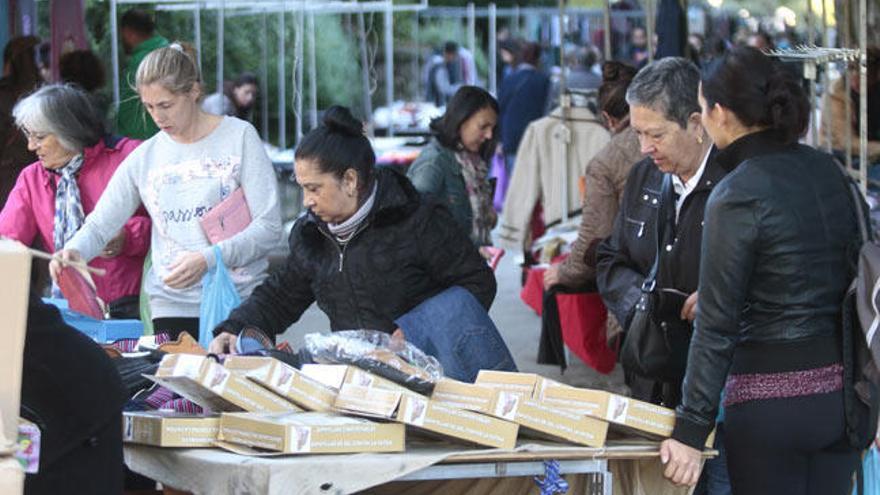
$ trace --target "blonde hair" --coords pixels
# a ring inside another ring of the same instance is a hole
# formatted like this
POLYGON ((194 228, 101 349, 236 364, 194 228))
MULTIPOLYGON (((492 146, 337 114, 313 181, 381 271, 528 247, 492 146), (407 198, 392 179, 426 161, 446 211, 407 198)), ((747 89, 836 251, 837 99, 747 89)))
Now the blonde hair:
POLYGON ((158 83, 165 89, 175 94, 181 94, 190 92, 196 84, 202 82, 196 56, 193 47, 187 43, 181 42, 174 42, 169 46, 157 49, 149 53, 141 62, 136 73, 135 82, 136 88, 158 83))

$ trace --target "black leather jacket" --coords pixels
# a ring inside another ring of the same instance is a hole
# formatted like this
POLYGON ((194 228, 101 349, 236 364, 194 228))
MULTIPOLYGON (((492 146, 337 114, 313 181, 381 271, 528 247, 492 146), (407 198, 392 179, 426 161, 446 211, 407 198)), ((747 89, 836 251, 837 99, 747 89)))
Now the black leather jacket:
MULTIPOLYGON (((803 145, 782 145, 775 141, 770 130, 741 137, 718 155, 718 161, 737 167, 713 190, 706 208, 699 285, 698 313, 690 348, 687 370, 673 438, 696 448, 702 446, 714 425, 720 396, 735 356, 741 353, 769 354, 780 345, 801 345, 817 340, 833 338, 838 329, 842 299, 851 278, 850 265, 853 247, 858 241, 857 225, 851 196, 843 176, 829 155, 803 145)), ((762 372, 772 372, 774 364, 764 362, 762 372)))

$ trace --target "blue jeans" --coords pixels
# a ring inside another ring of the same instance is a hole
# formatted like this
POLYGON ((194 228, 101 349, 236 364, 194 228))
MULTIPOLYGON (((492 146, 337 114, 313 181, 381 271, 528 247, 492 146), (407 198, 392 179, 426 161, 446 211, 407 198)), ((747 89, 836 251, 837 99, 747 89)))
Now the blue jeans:
POLYGON ((480 369, 508 371, 518 371, 506 344, 485 309, 468 290, 456 286, 448 289, 424 301, 394 322, 403 330, 407 341, 438 360, 443 367, 445 376, 465 382, 473 382, 480 369))

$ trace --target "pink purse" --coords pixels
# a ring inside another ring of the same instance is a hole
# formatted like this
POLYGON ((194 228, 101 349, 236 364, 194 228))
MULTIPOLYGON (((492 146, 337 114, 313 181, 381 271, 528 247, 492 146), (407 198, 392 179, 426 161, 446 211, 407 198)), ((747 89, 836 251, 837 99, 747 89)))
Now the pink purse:
POLYGON ((226 198, 215 206, 198 221, 212 245, 229 238, 242 231, 249 225, 252 219, 243 190, 240 186, 226 198))

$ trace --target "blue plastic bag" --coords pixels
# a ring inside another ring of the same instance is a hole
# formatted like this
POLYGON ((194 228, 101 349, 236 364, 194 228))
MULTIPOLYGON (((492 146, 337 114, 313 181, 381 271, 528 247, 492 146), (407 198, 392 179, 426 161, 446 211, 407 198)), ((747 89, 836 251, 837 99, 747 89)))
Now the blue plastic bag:
POLYGON ((241 301, 235 286, 223 262, 221 252, 218 246, 214 244, 215 268, 207 271, 202 281, 202 299, 200 307, 199 332, 199 344, 207 350, 213 338, 213 330, 216 326, 227 318, 233 309, 240 305, 241 301))
MULTIPOLYGON (((880 495, 880 451, 876 445, 873 445, 865 455, 863 461, 864 491, 864 495, 880 495)), ((858 495, 856 486, 853 491, 853 495, 858 495)))

